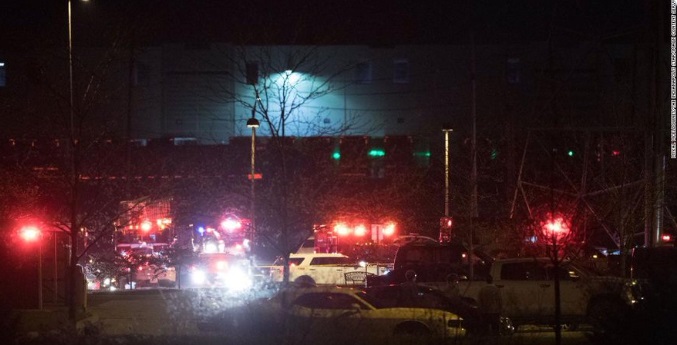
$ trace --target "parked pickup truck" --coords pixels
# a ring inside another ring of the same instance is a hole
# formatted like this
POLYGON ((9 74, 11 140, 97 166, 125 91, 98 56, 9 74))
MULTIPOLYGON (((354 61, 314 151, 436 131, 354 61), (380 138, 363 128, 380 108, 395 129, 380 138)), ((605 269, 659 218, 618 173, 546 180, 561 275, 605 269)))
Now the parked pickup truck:
MULTIPOLYGON (((290 254, 289 261, 290 276, 288 281, 293 281, 302 276, 308 276, 312 278, 317 285, 364 285, 366 281, 366 277, 384 274, 393 265, 383 264, 366 264, 364 267, 344 254, 336 253, 296 253, 290 254)), ((270 268, 271 279, 276 282, 283 281, 283 274, 284 262, 283 258, 278 258, 270 268)))
POLYGON ((440 244, 427 242, 423 243, 411 242, 400 247, 395 257, 393 270, 384 275, 369 277, 367 286, 402 284, 405 280, 406 272, 412 269, 416 274, 417 283, 438 288, 444 291, 448 287, 447 279, 452 273, 461 279, 459 286, 460 294, 464 299, 476 303, 479 290, 484 286, 487 275, 491 275, 495 284, 502 290, 503 314, 511 319, 515 325, 530 324, 553 325, 555 312, 554 275, 558 274, 560 279, 561 321, 572 326, 585 322, 596 324, 609 322, 605 317, 610 309, 620 313, 625 313, 633 303, 627 280, 617 277, 600 276, 568 262, 561 263, 556 274, 550 258, 525 258, 495 259, 478 250, 470 251, 461 243, 440 244), (468 279, 471 275, 470 265, 472 265, 472 280, 468 279))
MULTIPOLYGON (((560 263, 557 272, 550 258, 512 258, 508 259, 497 259, 490 263, 486 269, 475 269, 479 274, 475 280, 460 280, 459 285, 460 294, 468 300, 476 301, 481 288, 485 283, 486 273, 491 275, 495 285, 501 289, 504 315, 512 319, 515 324, 554 324, 555 307, 554 274, 559 275, 561 308, 561 321, 566 324, 577 325, 586 321, 589 312, 594 311, 599 301, 612 299, 624 305, 629 305, 631 301, 621 301, 626 284, 622 278, 598 276, 569 262, 560 263)), ((447 282, 436 282, 422 282, 422 284, 439 288, 445 290, 447 282)))

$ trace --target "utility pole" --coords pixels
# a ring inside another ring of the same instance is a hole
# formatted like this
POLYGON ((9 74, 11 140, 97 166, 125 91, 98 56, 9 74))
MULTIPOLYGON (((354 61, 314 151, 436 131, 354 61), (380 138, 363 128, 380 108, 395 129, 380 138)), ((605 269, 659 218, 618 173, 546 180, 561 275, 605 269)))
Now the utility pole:
POLYGON ((473 264, 474 248, 473 238, 474 234, 474 220, 478 217, 477 192, 477 177, 476 132, 477 123, 476 98, 476 49, 475 45, 474 32, 471 32, 471 86, 472 108, 471 112, 472 120, 471 153, 472 166, 471 175, 471 200, 470 204, 471 208, 470 222, 469 249, 469 270, 470 280, 474 280, 474 262, 473 264))

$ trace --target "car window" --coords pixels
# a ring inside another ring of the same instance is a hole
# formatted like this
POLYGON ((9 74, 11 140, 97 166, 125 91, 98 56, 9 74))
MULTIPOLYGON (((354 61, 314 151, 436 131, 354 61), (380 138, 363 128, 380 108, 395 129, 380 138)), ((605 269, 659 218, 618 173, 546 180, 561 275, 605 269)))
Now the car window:
POLYGON ((293 304, 304 307, 314 309, 352 309, 357 304, 363 309, 366 307, 361 302, 352 296, 347 294, 333 293, 309 293, 301 296, 295 300, 293 304))
MULTIPOLYGON (((292 265, 298 265, 305 259, 303 258, 290 258, 289 260, 289 264, 292 265)), ((284 265, 284 258, 280 257, 278 257, 273 263, 274 266, 280 266, 284 265)))
POLYGON ((501 280, 527 280, 527 276, 525 268, 521 263, 504 263, 501 267, 501 280))
POLYGON ((518 263, 506 263, 502 264, 501 273, 501 279, 504 280, 547 280, 545 268, 536 262, 520 262, 518 263))
POLYGON ((415 299, 415 304, 411 307, 416 307, 438 309, 443 309, 446 305, 446 301, 441 297, 429 292, 423 290, 419 290, 418 297, 419 298, 415 299))
POLYGON ((312 259, 312 260, 309 265, 347 265, 352 264, 351 260, 349 258, 345 257, 317 257, 312 259))
POLYGON ((528 280, 548 280, 546 272, 546 268, 541 263, 533 261, 535 262, 525 262, 524 264, 528 280))
POLYGON ((372 296, 380 301, 380 305, 386 307, 393 307, 397 306, 400 298, 400 293, 401 289, 387 288, 377 288, 369 291, 368 295, 372 296))
MULTIPOLYGON (((559 266, 561 267, 558 267, 558 275, 560 280, 571 280, 579 277, 578 273, 574 270, 559 266)), ((549 280, 555 279, 554 278, 554 270, 555 272, 554 266, 548 266, 547 269, 547 275, 549 280)))

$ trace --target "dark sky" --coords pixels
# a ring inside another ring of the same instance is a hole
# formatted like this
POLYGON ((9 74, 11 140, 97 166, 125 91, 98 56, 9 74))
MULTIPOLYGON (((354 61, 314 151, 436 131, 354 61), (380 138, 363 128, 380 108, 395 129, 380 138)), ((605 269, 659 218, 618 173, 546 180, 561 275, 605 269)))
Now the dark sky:
MULTIPOLYGON (((645 24, 649 1, 668 4, 659 0, 473 0, 389 0, 324 0, 302 1, 238 0, 90 0, 86 4, 79 0, 73 0, 74 40, 78 41, 101 42, 104 36, 119 27, 138 27, 147 40, 191 41, 198 40, 242 41, 248 43, 291 43, 378 44, 453 43, 466 42, 472 29, 480 40, 499 42, 510 40, 542 40, 549 36, 553 29, 582 37, 606 37, 623 33, 645 24)), ((6 47, 26 40, 41 42, 54 35, 55 39, 66 36, 66 0, 2 0, 0 5, 1 45, 6 47)))

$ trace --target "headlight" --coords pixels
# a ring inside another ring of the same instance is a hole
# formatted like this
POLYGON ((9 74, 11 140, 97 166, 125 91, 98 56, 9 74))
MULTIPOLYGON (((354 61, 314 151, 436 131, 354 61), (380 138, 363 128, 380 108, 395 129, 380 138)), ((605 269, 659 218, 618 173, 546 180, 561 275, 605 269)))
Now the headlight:
POLYGON ((233 267, 226 275, 224 281, 226 287, 232 290, 238 291, 242 291, 251 288, 253 284, 250 276, 246 272, 239 268, 233 267))
POLYGON ((194 269, 191 273, 191 281, 195 284, 200 285, 204 284, 207 280, 207 276, 205 272, 199 269, 194 269))

